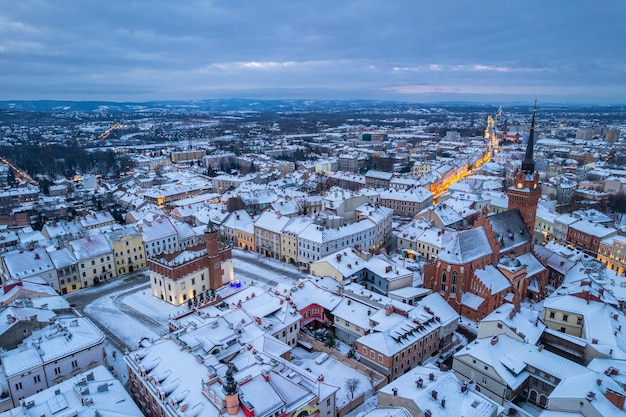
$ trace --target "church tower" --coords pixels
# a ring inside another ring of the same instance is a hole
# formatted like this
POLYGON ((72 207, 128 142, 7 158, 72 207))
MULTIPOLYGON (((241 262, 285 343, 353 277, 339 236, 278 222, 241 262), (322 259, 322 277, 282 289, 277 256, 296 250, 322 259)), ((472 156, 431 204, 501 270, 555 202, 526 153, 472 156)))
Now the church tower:
POLYGON ((541 196, 541 188, 539 184, 539 174, 535 169, 535 162, 533 158, 533 151, 535 139, 535 126, 536 102, 533 111, 532 120, 527 147, 524 158, 521 165, 521 169, 517 170, 514 176, 514 184, 507 189, 508 201, 508 210, 518 208, 530 234, 532 237, 535 226, 535 218, 539 199, 541 196))

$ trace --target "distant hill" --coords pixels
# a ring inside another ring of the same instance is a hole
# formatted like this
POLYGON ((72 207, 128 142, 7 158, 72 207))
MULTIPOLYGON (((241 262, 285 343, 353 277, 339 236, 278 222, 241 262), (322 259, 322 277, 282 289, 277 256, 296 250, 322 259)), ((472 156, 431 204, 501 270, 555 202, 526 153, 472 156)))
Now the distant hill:
MULTIPOLYGON (((66 113, 80 112, 87 113, 137 113, 162 111, 171 113, 200 112, 244 112, 248 111, 257 112, 294 112, 362 110, 375 110, 379 111, 390 110, 396 111, 419 108, 428 109, 436 108, 449 109, 456 111, 492 111, 497 108, 498 103, 443 102, 439 103, 413 103, 386 101, 354 100, 258 100, 233 98, 190 101, 111 102, 105 101, 66 101, 62 100, 12 101, 0 101, 0 110, 10 111, 66 113)), ((543 103, 540 107, 589 112, 622 112, 626 110, 626 106, 613 106, 579 105, 543 103)), ((532 103, 507 103, 506 108, 510 110, 518 109, 524 111, 532 107, 532 103)))

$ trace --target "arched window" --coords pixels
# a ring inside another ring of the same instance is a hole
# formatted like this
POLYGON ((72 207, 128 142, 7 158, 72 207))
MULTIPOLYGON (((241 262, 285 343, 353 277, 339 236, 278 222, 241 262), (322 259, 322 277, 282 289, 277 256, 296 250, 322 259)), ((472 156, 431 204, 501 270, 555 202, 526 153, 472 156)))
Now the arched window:
POLYGON ((443 271, 442 273, 441 290, 441 291, 445 291, 446 289, 446 285, 447 275, 446 271, 443 271))
POLYGON ((451 290, 452 292, 456 292, 457 278, 458 274, 455 270, 453 273, 452 271, 452 277, 451 290))

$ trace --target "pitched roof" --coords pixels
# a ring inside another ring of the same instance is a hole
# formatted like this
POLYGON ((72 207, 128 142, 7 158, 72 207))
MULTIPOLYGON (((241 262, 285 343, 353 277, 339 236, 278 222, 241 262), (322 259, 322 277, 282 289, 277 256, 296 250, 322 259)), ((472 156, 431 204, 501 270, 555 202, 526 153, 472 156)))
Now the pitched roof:
POLYGON ((492 250, 486 233, 484 227, 481 226, 476 228, 461 231, 454 236, 450 242, 439 254, 439 259, 447 263, 460 265, 465 264, 492 254, 492 250))
POLYGON ((532 240, 520 213, 519 209, 514 209, 490 215, 488 218, 492 226, 492 229, 501 244, 500 253, 505 253, 521 245, 528 243, 532 240))

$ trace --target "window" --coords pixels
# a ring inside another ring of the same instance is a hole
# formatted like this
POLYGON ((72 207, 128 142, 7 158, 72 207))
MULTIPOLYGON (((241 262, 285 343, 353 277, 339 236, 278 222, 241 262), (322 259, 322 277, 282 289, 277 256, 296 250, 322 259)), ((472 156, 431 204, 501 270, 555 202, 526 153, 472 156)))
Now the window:
POLYGON ((41 382, 41 378, 40 375, 35 375, 34 378, 34 383, 36 384, 41 382))
POLYGON ((452 287, 451 291, 454 292, 456 292, 457 277, 458 275, 456 271, 455 270, 452 274, 452 287))
POLYGON ((71 363, 72 368, 78 368, 77 360, 73 360, 71 363))
POLYGON ((563 314, 562 321, 563 321, 567 322, 568 320, 568 316, 567 314, 563 314))
POLYGON ((583 321, 582 317, 578 317, 577 319, 577 323, 578 325, 582 325, 583 321))
POLYGON ((59 375, 61 374, 61 369, 60 367, 55 367, 54 370, 55 377, 57 375, 59 375))
POLYGON ((549 314, 549 318, 553 318, 551 319, 555 318, 555 314, 552 310, 549 314))
POLYGON ((23 388, 22 383, 23 382, 19 382, 15 384, 15 388, 17 392, 18 391, 22 389, 23 388))

